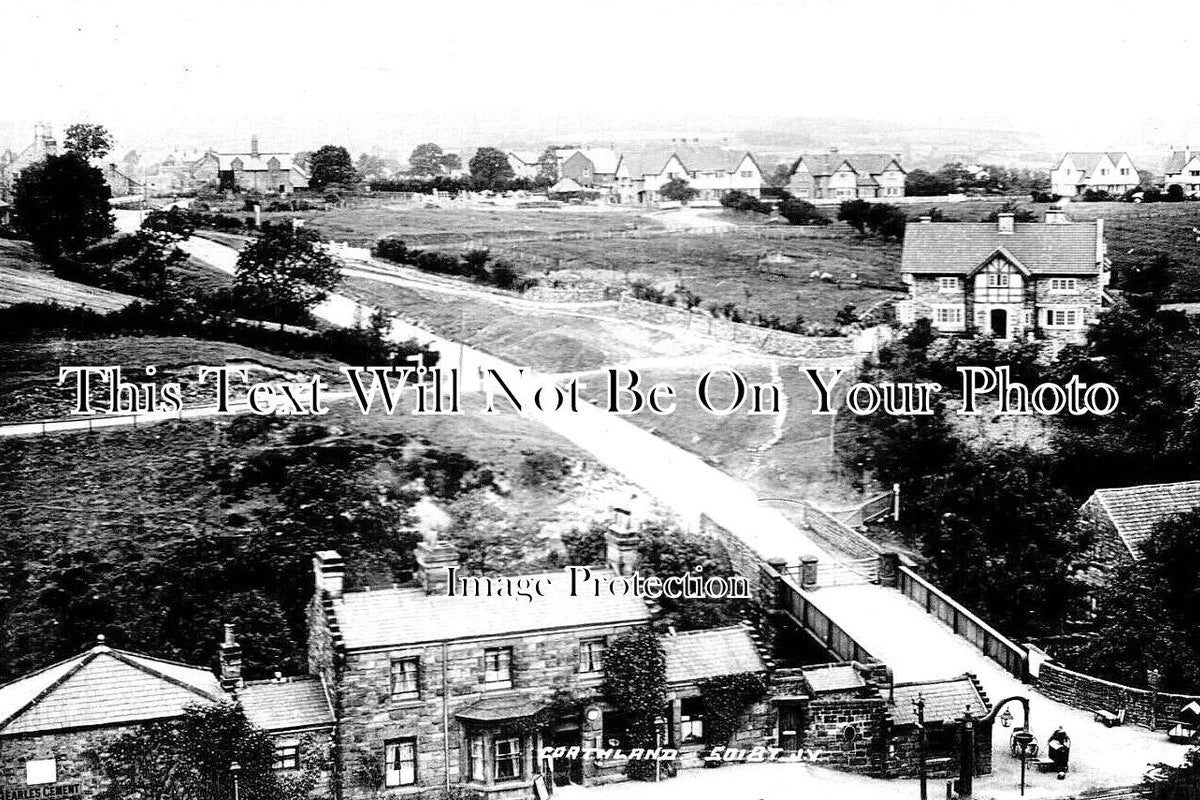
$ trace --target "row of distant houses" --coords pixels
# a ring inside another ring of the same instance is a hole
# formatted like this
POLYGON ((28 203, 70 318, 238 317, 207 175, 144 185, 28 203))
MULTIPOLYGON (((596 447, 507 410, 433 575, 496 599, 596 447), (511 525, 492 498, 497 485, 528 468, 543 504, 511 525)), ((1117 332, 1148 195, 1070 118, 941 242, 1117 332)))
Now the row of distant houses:
MULTIPOLYGON (((1082 195, 1089 191, 1102 192, 1118 197, 1143 185, 1139 171, 1127 152, 1071 152, 1065 154, 1050 173, 1052 193, 1067 197, 1082 195)), ((1194 151, 1188 146, 1181 150, 1172 150, 1164 165, 1161 185, 1165 189, 1178 185, 1186 196, 1200 196, 1200 151, 1194 151)))
MULTIPOLYGON (((752 152, 683 141, 669 145, 621 153, 610 147, 563 148, 555 151, 555 177, 573 188, 593 190, 618 203, 650 203, 661 199, 661 188, 674 179, 684 180, 698 192, 698 200, 718 200, 734 190, 758 197, 764 185, 764 168, 752 152)), ((841 154, 835 148, 828 153, 800 155, 794 160, 788 190, 795 196, 808 199, 839 199, 903 197, 906 172, 897 154, 841 154)), ((545 173, 545 165, 535 153, 510 151, 507 156, 516 176, 532 179, 545 173)))

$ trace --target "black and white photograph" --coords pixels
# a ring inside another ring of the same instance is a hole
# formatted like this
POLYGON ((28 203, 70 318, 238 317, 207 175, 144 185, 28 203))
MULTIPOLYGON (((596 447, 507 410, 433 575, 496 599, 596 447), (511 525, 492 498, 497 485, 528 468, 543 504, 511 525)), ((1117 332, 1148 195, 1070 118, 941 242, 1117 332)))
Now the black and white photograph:
POLYGON ((443 3, 88 0, 6 0, 0 8, 0 800, 1182 800, 1200 797, 1200 103, 1192 95, 1200 16, 1185 2, 914 0, 448 0, 443 3))

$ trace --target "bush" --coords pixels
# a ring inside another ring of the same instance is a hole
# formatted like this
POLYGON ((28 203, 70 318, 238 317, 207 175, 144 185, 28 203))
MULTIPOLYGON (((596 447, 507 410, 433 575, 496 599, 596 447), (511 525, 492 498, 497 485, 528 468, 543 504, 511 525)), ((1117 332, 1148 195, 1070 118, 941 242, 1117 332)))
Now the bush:
POLYGON ((1099 190, 1087 189, 1082 196, 1082 200, 1086 202, 1108 202, 1114 199, 1112 195, 1108 192, 1103 190, 1099 190))
POLYGON ((735 189, 723 196, 720 201, 723 206, 737 210, 765 214, 770 214, 772 209, 771 205, 749 194, 735 189))
POLYGON ((787 197, 780 203, 779 210, 780 215, 793 225, 826 225, 831 224, 831 220, 819 211, 814 204, 797 198, 787 197))
POLYGON ((1172 184, 1167 187, 1165 200, 1171 202, 1179 202, 1185 200, 1186 198, 1183 186, 1180 184, 1172 184))

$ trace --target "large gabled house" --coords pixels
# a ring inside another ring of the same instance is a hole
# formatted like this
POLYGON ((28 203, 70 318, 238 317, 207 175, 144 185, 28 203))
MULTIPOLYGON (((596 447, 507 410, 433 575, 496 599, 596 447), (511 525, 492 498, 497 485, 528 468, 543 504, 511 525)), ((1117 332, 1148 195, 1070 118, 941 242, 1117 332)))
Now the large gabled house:
POLYGON ((661 188, 675 178, 686 181, 698 192, 697 200, 717 200, 733 191, 739 191, 756 197, 760 195, 763 182, 761 169, 752 153, 711 146, 689 147, 685 145, 623 154, 616 170, 614 191, 620 203, 652 203, 661 200, 661 188))
POLYGON ((1090 191, 1102 191, 1115 196, 1120 195, 1140 185, 1139 173, 1127 152, 1067 152, 1050 171, 1051 192, 1068 198, 1090 191))
POLYGON ((999 214, 997 223, 931 223, 927 218, 906 228, 901 265, 902 280, 909 286, 909 297, 898 305, 898 321, 908 324, 925 317, 940 333, 1006 339, 1046 338, 1066 342, 1081 342, 1106 301, 1105 290, 1110 277, 1103 234, 1103 222, 1070 222, 1059 208, 1048 210, 1045 223, 1016 223, 1012 214, 999 214))
POLYGON ((795 197, 808 200, 835 199, 839 200, 893 198, 903 197, 905 192, 905 180, 907 173, 897 155, 884 153, 844 154, 833 148, 829 153, 800 155, 795 161, 787 189, 795 197))
POLYGON ((599 188, 611 186, 615 182, 618 165, 621 161, 621 155, 611 148, 598 148, 589 147, 562 151, 559 156, 559 177, 573 180, 585 188, 599 188))
POLYGON ((1164 167, 1164 187, 1169 190, 1172 185, 1180 185, 1185 195, 1193 197, 1200 195, 1200 151, 1195 151, 1187 146, 1184 150, 1172 151, 1164 167))

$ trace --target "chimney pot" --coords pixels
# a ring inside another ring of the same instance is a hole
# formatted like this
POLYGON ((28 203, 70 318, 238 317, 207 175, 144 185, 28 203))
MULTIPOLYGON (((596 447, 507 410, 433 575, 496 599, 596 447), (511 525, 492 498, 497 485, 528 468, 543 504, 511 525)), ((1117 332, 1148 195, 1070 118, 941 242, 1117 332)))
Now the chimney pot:
POLYGON ((315 586, 316 592, 324 592, 334 599, 342 596, 344 589, 345 568, 343 559, 337 551, 327 550, 317 552, 313 559, 314 566, 315 586))
POLYGON ((218 659, 219 663, 219 681, 224 690, 232 692, 242 686, 242 651, 234 636, 234 625, 224 624, 224 631, 225 639, 219 647, 218 659))

